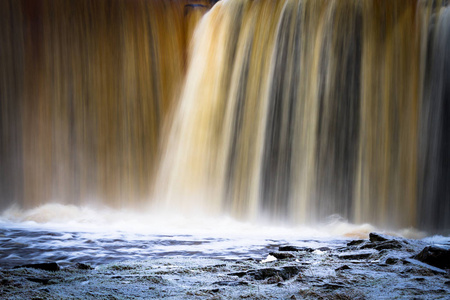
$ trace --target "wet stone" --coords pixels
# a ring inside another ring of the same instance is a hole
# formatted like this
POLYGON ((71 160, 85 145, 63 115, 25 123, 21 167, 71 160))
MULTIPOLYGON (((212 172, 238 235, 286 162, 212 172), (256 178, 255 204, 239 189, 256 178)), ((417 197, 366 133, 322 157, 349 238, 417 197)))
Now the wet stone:
POLYGON ((424 248, 421 252, 413 257, 413 258, 438 268, 445 269, 450 269, 450 249, 440 247, 436 246, 429 246, 424 248))
POLYGON ((287 252, 270 252, 269 255, 273 256, 278 259, 280 260, 285 259, 290 259, 295 258, 295 255, 291 253, 287 252))
POLYGON ((34 282, 44 284, 49 284, 49 283, 51 279, 49 278, 34 278, 28 277, 30 278, 25 278, 28 280, 32 282, 34 282))
POLYGON ((403 248, 401 247, 403 246, 401 242, 397 240, 391 240, 383 242, 367 243, 363 244, 358 248, 361 249, 374 249, 380 251, 382 250, 395 249, 403 248))
POLYGON ((392 237, 376 233, 371 233, 370 232, 369 237, 370 242, 384 242, 390 240, 392 240, 392 237))
POLYGON ((340 267, 335 269, 335 271, 340 271, 352 269, 347 265, 344 265, 340 267))
POLYGON ((77 269, 82 270, 93 270, 94 268, 87 264, 81 263, 76 263, 76 265, 75 265, 77 269))
POLYGON ((347 243, 347 245, 348 247, 355 246, 359 245, 365 242, 365 240, 354 240, 347 243))
POLYGON ((279 276, 284 280, 288 280, 296 275, 300 272, 301 268, 296 266, 284 266, 286 267, 278 268, 266 268, 254 270, 247 271, 247 275, 255 279, 256 280, 264 280, 270 277, 279 276))
POLYGON ((31 268, 49 271, 59 271, 60 269, 59 265, 57 263, 53 262, 54 263, 46 263, 30 264, 18 266, 14 267, 14 269, 21 268, 31 268))
POLYGON ((360 260, 369 258, 375 252, 365 252, 361 251, 359 252, 353 252, 340 254, 339 253, 338 258, 342 259, 351 260, 360 260))
POLYGON ((248 282, 244 281, 243 281, 237 280, 239 281, 219 281, 214 283, 215 285, 226 286, 235 286, 248 285, 248 282))
POLYGON ((287 246, 286 246, 280 246, 279 249, 279 251, 294 252, 312 252, 316 249, 314 249, 306 247, 287 246))
POLYGON ((398 258, 394 258, 390 257, 386 259, 385 263, 389 265, 391 265, 396 264, 399 260, 398 258))

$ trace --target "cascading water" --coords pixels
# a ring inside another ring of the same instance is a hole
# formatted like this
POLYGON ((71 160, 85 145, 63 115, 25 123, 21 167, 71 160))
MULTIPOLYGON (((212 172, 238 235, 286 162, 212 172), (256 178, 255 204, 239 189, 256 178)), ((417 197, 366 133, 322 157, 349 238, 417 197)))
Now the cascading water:
POLYGON ((202 18, 215 1, 105 1, 5 0, 0 2, 0 53, 0 208, 8 208, 12 203, 28 209, 49 202, 83 205, 95 201, 121 208, 138 207, 151 203, 157 211, 230 215, 243 220, 268 220, 293 224, 317 222, 330 215, 337 214, 356 223, 370 223, 385 227, 409 227, 445 231, 450 226, 450 189, 448 116, 450 52, 450 14, 446 1, 270 0, 221 0, 202 18))

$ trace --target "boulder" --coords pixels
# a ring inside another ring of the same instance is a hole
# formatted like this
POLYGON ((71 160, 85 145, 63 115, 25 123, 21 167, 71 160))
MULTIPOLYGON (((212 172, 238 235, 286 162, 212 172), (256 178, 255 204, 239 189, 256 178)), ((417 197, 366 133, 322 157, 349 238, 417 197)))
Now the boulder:
POLYGON ((376 233, 370 233, 369 236, 369 240, 374 243, 375 242, 384 242, 390 240, 392 240, 392 237, 376 233))
POLYGON ((450 269, 450 249, 437 246, 427 246, 419 253, 413 257, 413 258, 430 265, 438 268, 445 269, 450 269))
POLYGON ((31 268, 49 271, 58 271, 60 270, 60 266, 57 263, 53 262, 51 263, 46 263, 30 264, 18 266, 14 267, 14 269, 21 268, 31 268))

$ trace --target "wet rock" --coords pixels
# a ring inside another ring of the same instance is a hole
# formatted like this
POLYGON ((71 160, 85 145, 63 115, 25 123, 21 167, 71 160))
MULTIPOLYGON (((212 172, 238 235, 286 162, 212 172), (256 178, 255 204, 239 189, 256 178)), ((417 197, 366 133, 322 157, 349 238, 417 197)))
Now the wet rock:
POLYGON ((392 249, 398 249, 403 247, 401 246, 403 246, 401 242, 397 240, 388 240, 390 241, 379 242, 365 243, 360 246, 359 249, 374 249, 379 251, 383 250, 392 249))
POLYGON ((316 249, 308 248, 310 247, 305 247, 287 246, 280 246, 279 249, 279 251, 294 252, 312 252, 316 249))
POLYGON ((388 257, 385 262, 386 264, 391 265, 395 264, 400 260, 397 258, 388 257))
POLYGON ((369 238, 370 242, 384 242, 390 240, 392 240, 392 237, 376 233, 369 233, 369 238))
POLYGON ((409 264, 421 267, 422 270, 427 270, 427 272, 430 273, 426 275, 437 274, 446 274, 446 271, 442 269, 420 261, 416 259, 410 258, 404 258, 403 261, 404 264, 407 264, 404 262, 408 262, 409 264))
POLYGON ((255 279, 256 280, 264 280, 270 277, 279 276, 285 280, 287 280, 295 276, 300 272, 301 268, 297 266, 284 266, 286 267, 278 268, 262 268, 264 269, 251 270, 247 272, 247 275, 255 279))
POLYGON ((81 263, 76 263, 76 265, 75 265, 77 269, 82 270, 93 270, 94 268, 87 264, 81 263))
POLYGON ((321 247, 316 249, 315 248, 315 252, 316 250, 325 252, 325 251, 329 251, 332 250, 328 247, 321 247))
POLYGON ((33 278, 30 277, 26 278, 26 279, 32 282, 34 282, 44 284, 49 284, 49 283, 51 279, 49 278, 33 278))
POLYGON ((278 259, 280 260, 285 259, 290 259, 295 258, 295 255, 291 254, 293 253, 285 252, 270 252, 269 255, 273 256, 278 259))
POLYGON ((345 265, 344 265, 340 267, 335 269, 335 271, 341 271, 351 269, 349 266, 345 265))
POLYGON ((222 286, 235 286, 248 285, 248 282, 244 281, 217 281, 219 282, 215 282, 214 284, 222 286))
POLYGON ((440 247, 436 246, 427 246, 418 254, 412 257, 413 258, 430 265, 443 269, 450 269, 450 249, 440 247))
POLYGON ((269 284, 277 284, 282 282, 283 280, 283 278, 281 276, 277 275, 272 277, 271 277, 266 280, 266 283, 269 284))
POLYGON ((21 268, 31 268, 49 271, 59 271, 60 269, 59 265, 57 263, 53 262, 51 263, 47 263, 31 264, 23 265, 14 267, 14 269, 21 268))
POLYGON ((365 251, 359 251, 357 252, 351 252, 340 254, 339 253, 338 258, 342 259, 351 260, 360 260, 369 258, 375 252, 369 251, 371 252, 365 251))
POLYGON ((233 276, 243 277, 244 276, 248 273, 244 271, 240 272, 229 273, 228 275, 233 276))
POLYGON ((365 242, 365 240, 354 240, 347 243, 347 245, 348 247, 355 246, 359 245, 365 242))

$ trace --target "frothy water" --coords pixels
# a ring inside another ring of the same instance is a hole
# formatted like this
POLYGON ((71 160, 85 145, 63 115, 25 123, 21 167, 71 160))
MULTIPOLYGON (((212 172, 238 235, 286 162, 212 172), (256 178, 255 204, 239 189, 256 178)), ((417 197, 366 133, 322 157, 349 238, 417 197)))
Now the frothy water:
MULTIPOLYGON (((269 252, 275 250, 280 246, 288 244, 315 248, 324 247, 342 247, 350 238, 367 238, 369 232, 376 230, 372 225, 352 225, 335 217, 320 226, 311 227, 272 227, 261 224, 242 223, 226 217, 219 218, 189 217, 166 215, 149 212, 127 212, 102 208, 93 208, 48 204, 32 210, 9 209, 0 217, 0 266, 4 268, 39 262, 55 261, 64 266, 70 263, 81 262, 93 265, 128 260, 143 260, 158 257, 198 257, 236 259, 254 258, 260 260, 269 252)), ((420 233, 414 231, 392 232, 392 233, 412 237, 420 237, 420 233)))

